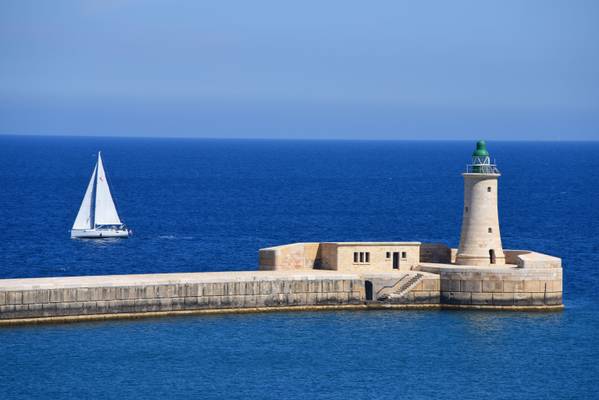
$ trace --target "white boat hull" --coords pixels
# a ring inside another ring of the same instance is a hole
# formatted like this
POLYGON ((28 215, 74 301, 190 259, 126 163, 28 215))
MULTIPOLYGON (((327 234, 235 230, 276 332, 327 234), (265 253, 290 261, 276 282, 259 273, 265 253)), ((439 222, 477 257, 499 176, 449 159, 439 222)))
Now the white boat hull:
POLYGON ((91 239, 110 238, 128 238, 130 233, 129 229, 72 229, 71 232, 71 238, 91 239))

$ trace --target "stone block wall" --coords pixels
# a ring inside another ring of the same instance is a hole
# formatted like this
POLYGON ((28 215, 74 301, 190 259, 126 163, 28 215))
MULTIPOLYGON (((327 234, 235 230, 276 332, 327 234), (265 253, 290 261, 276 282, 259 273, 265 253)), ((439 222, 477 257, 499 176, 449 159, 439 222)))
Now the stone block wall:
POLYGON ((440 268, 423 265, 418 268, 424 271, 439 273, 440 279, 440 286, 441 304, 447 304, 465 306, 488 306, 507 307, 522 306, 529 307, 558 306, 562 305, 562 268, 529 269, 513 267, 509 268, 440 268))
POLYGON ((321 243, 320 246, 321 256, 321 260, 319 264, 319 269, 328 270, 338 270, 338 247, 336 243, 321 243))
POLYGON ((251 276, 244 279, 235 278, 223 280, 193 282, 193 279, 184 279, 179 282, 161 283, 136 283, 134 277, 128 282, 121 278, 113 284, 91 285, 83 283, 76 285, 72 279, 63 287, 45 288, 43 284, 25 289, 3 288, 0 280, 0 320, 28 318, 76 316, 87 315, 131 313, 166 312, 193 310, 261 308, 289 306, 308 306, 360 304, 363 300, 363 281, 345 277, 293 277, 251 276))
POLYGON ((407 295, 407 299, 410 303, 417 304, 440 304, 440 280, 438 276, 434 277, 428 277, 425 278, 410 291, 407 295))
POLYGON ((447 245, 438 243, 422 243, 420 247, 420 262, 435 263, 451 263, 451 249, 447 245))
POLYGON ((259 250, 259 270, 266 270, 293 271, 310 270, 320 267, 321 259, 320 243, 295 243, 292 244, 277 246, 259 250))

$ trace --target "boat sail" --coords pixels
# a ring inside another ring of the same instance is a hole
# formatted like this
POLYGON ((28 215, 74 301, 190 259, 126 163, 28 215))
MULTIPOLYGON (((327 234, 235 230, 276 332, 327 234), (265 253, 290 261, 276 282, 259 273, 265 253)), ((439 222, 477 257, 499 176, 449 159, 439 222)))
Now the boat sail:
POLYGON ((78 213, 71 231, 71 238, 95 238, 128 237, 130 232, 120 219, 108 185, 107 179, 100 151, 98 154, 98 160, 91 177, 78 213))

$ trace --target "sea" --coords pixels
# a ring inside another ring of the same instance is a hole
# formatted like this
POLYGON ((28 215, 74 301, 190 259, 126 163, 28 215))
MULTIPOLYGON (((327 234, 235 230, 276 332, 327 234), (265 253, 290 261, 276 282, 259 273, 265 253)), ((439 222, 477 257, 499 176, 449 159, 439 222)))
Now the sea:
MULTIPOLYGON (((194 316, 0 328, 0 399, 154 399, 177 398, 222 399, 599 399, 599 142, 521 142, 490 141, 487 145, 502 174, 499 183, 500 220, 504 249, 531 249, 563 258, 565 310, 558 312, 402 311, 281 312, 267 314, 194 316)), ((426 241, 458 246, 463 196, 462 174, 476 144, 472 141, 385 141, 253 140, 0 136, 0 278, 248 270, 256 270, 258 248, 293 242, 314 241, 426 241), (134 231, 128 240, 71 240, 69 233, 100 150, 121 219, 134 231)))

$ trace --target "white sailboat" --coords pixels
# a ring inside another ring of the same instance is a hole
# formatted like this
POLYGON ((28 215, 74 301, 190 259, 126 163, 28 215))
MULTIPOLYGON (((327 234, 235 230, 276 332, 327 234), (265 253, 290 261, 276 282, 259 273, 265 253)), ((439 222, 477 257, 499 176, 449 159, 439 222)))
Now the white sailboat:
POLYGON ((122 223, 117 212, 108 184, 100 152, 98 154, 98 160, 91 177, 78 213, 71 231, 71 238, 127 238, 130 233, 129 229, 122 223))

